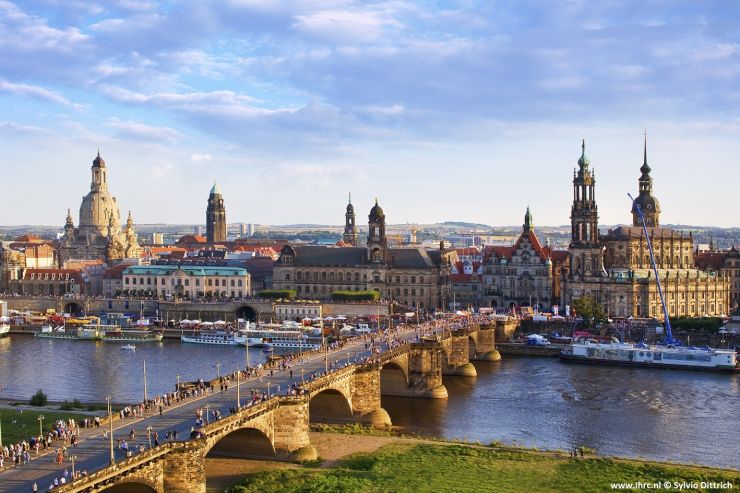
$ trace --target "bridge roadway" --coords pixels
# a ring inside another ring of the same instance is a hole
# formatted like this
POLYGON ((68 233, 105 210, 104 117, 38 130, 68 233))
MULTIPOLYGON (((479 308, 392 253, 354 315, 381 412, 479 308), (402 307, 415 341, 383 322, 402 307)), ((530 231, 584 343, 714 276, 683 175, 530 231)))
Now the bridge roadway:
MULTIPOLYGON (((117 461, 124 459, 123 453, 115 447, 115 438, 126 439, 130 449, 136 451, 141 443, 148 449, 148 439, 146 428, 151 425, 153 430, 159 433, 159 442, 164 444, 166 431, 177 430, 178 439, 185 440, 190 438, 191 427, 195 424, 195 411, 208 405, 210 410, 219 409, 224 417, 229 415, 229 407, 237 404, 237 385, 231 380, 227 391, 221 392, 216 387, 213 392, 177 403, 165 409, 162 416, 152 411, 142 417, 130 417, 114 421, 114 449, 117 461), (129 440, 129 431, 135 429, 136 439, 129 440)), ((273 377, 269 377, 269 370, 263 371, 262 377, 254 377, 240 382, 241 402, 246 402, 252 389, 266 392, 270 383, 269 393, 275 396, 277 385, 281 385, 279 394, 285 395, 290 383, 301 383, 301 368, 308 374, 325 371, 325 357, 330 363, 335 362, 341 365, 349 361, 353 362, 370 356, 370 352, 364 348, 365 340, 359 339, 348 343, 342 348, 330 351, 327 357, 324 352, 309 355, 304 362, 292 365, 293 377, 291 381, 289 370, 274 370, 273 377)), ((65 469, 71 473, 71 461, 66 457, 63 465, 55 464, 54 448, 61 442, 54 442, 51 448, 37 456, 32 451, 30 464, 9 468, 0 472, 0 493, 11 492, 30 492, 35 481, 39 491, 46 491, 55 478, 61 478, 65 469)), ((93 472, 110 464, 110 440, 102 435, 108 428, 107 423, 99 428, 81 429, 77 448, 67 447, 67 453, 76 456, 75 469, 93 472)), ((396 338, 412 342, 417 336, 416 330, 408 327, 397 331, 396 338)), ((429 335, 442 331, 438 329, 425 333, 429 335)))

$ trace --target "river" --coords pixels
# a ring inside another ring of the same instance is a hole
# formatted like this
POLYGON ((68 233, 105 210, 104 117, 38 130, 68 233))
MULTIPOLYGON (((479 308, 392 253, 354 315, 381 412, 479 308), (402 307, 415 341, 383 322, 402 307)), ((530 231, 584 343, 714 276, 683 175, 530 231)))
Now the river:
MULTIPOLYGON (((599 454, 676 461, 739 468, 740 460, 736 452, 740 437, 740 376, 698 372, 635 369, 566 364, 552 358, 506 357, 500 363, 475 363, 478 377, 445 377, 449 400, 433 400, 383 397, 382 403, 395 425, 414 433, 488 443, 495 441, 548 449, 566 449, 581 445, 596 449, 599 454)), ((222 372, 232 371, 245 362, 245 348, 191 345, 172 342, 139 345, 135 352, 121 350, 119 344, 40 339, 16 335, 0 339, 0 398, 26 400, 39 387, 53 400, 73 399, 101 402, 109 392, 116 402, 140 401, 143 395, 142 362, 146 359, 149 396, 173 389, 177 373, 184 381, 216 376, 218 361, 222 372)), ((251 348, 250 359, 253 364, 266 359, 260 350, 251 348)))

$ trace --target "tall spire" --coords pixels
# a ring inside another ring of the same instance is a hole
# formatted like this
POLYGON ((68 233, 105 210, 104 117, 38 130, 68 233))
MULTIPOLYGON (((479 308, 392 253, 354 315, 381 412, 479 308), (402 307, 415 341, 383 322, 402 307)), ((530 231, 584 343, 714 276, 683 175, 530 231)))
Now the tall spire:
POLYGON ((590 162, 589 160, 585 154, 585 138, 583 138, 582 141, 582 154, 578 161, 578 164, 581 169, 588 169, 590 162))
POLYGON ((533 222, 532 217, 529 206, 528 206, 526 210, 524 223, 523 228, 525 232, 530 232, 533 228, 533 222))
POLYGON ((648 164, 647 161, 647 143, 646 131, 644 131, 644 159, 643 164, 640 169, 644 176, 650 173, 651 169, 648 164))
POLYGON ((348 201, 349 204, 351 204, 351 192, 349 192, 348 201))

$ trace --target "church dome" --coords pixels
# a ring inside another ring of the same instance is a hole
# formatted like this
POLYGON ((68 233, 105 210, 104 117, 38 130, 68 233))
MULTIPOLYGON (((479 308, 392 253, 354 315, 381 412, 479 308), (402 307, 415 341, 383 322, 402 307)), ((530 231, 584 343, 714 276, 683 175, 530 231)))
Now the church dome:
POLYGON ((372 208, 370 212, 370 218, 380 218, 384 217, 384 212, 382 208, 378 205, 378 202, 376 198, 375 204, 372 208))

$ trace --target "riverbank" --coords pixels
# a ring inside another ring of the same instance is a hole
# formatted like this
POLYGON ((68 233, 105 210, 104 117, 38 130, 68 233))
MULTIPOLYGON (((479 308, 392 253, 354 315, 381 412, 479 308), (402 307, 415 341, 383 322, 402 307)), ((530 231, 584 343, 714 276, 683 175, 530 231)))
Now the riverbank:
POLYGON ((636 484, 670 484, 671 488, 678 490, 677 484, 698 484, 689 491, 727 491, 740 485, 740 471, 621 458, 601 457, 587 454, 583 457, 574 458, 566 451, 539 451, 531 449, 459 443, 379 434, 361 435, 352 430, 352 434, 329 432, 313 432, 311 438, 322 460, 305 466, 229 459, 209 459, 209 491, 223 491, 225 484, 218 482, 216 476, 221 468, 219 461, 229 461, 232 468, 238 463, 251 463, 242 470, 248 476, 228 490, 235 493, 272 493, 302 491, 345 492, 365 492, 388 491, 423 493, 428 492, 485 492, 530 493, 534 491, 565 492, 601 492, 619 489, 633 491, 644 489, 636 484), (633 485, 617 487, 612 484, 633 485))

